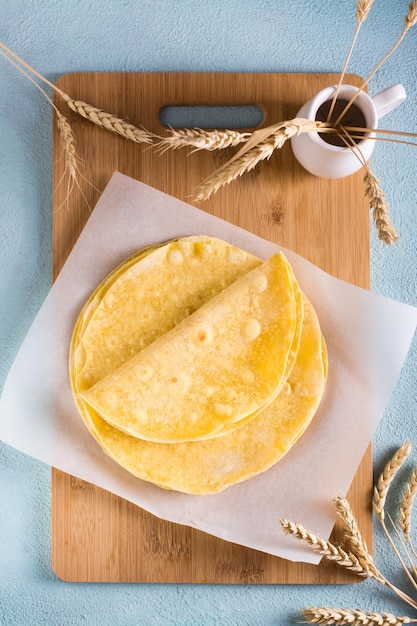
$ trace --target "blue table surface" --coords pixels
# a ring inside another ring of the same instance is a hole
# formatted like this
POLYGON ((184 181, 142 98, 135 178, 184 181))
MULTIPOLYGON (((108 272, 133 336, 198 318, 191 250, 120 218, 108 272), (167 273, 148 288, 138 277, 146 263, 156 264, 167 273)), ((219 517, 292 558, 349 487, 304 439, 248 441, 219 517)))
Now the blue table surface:
MULTIPOLYGON (((346 0, 156 0, 0 0, 0 40, 52 81, 65 72, 106 71, 338 72, 342 68, 355 26, 355 1, 346 0)), ((416 617, 410 608, 372 580, 345 586, 253 586, 105 584, 68 584, 57 579, 50 565, 50 468, 0 443, 0 624, 9 626, 72 625, 209 625, 213 624, 288 625, 307 606, 358 607, 416 617)), ((0 388, 32 320, 51 286, 51 108, 38 91, 0 56, 0 293, 0 388)), ((417 306, 416 147, 378 141, 372 160, 373 169, 381 181, 400 240, 395 246, 382 245, 371 228, 371 263, 372 291, 417 306)), ((394 449, 406 439, 417 440, 417 345, 414 341, 397 385, 373 440, 374 472, 378 474, 394 449)), ((409 0, 376 0, 362 29, 348 70, 366 77, 401 32, 409 0)), ((416 27, 410 31, 396 53, 382 66, 369 85, 370 95, 400 81, 407 91, 408 100, 384 119, 384 128, 417 132, 416 27)), ((375 560, 391 581, 410 591, 379 527, 375 521, 375 560)))

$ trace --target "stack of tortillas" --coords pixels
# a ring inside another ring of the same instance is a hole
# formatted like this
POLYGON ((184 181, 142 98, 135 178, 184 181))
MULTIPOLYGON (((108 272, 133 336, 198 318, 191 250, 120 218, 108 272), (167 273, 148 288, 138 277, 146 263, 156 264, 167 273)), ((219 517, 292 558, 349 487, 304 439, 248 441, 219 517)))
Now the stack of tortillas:
POLYGON ((134 475, 165 488, 193 494, 211 494, 267 470, 287 452, 311 422, 323 395, 327 370, 326 346, 315 311, 300 289, 288 261, 280 251, 264 262, 250 254, 218 239, 197 236, 187 237, 142 250, 119 266, 99 285, 82 310, 75 327, 70 348, 70 378, 75 401, 87 428, 108 455, 134 475))

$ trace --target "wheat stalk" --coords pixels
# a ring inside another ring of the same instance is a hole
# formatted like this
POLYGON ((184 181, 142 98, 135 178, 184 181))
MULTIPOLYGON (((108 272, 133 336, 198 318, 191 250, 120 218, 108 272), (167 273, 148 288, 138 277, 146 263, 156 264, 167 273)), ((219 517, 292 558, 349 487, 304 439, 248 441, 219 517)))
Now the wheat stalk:
POLYGON ((359 609, 351 610, 343 608, 317 607, 311 607, 302 611, 302 614, 305 619, 305 623, 327 625, 374 626, 398 626, 405 624, 416 623, 417 619, 410 618, 406 616, 397 617, 390 613, 386 612, 378 613, 371 611, 363 611, 359 609))
POLYGON ((365 170, 364 180, 365 188, 365 195, 368 199, 370 208, 373 212, 373 219, 380 240, 389 245, 398 240, 398 236, 389 215, 388 203, 376 177, 371 170, 369 164, 366 160, 358 144, 356 144, 348 129, 340 126, 339 136, 353 153, 361 163, 365 170))
MULTIPOLYGON (((0 48, 4 57, 22 72, 26 77, 30 78, 24 68, 39 79, 62 97, 69 107, 76 113, 100 127, 111 131, 137 143, 153 143, 152 135, 148 131, 139 128, 115 115, 106 112, 82 101, 73 99, 54 84, 47 79, 17 55, 4 44, 0 41, 0 48)), ((51 99, 43 92, 50 103, 51 99)), ((32 79, 30 79, 33 83, 39 87, 32 79)))
POLYGON ((405 441, 400 447, 385 466, 378 479, 377 484, 374 489, 373 509, 377 516, 382 520, 384 519, 384 508, 388 492, 391 484, 399 470, 411 452, 412 446, 411 442, 405 441))
POLYGON ((280 149, 289 138, 302 132, 317 131, 319 127, 325 129, 328 125, 318 122, 299 118, 295 118, 254 132, 251 137, 239 152, 223 166, 217 170, 199 185, 196 201, 206 200, 223 186, 240 177, 247 172, 253 169, 262 161, 271 157, 275 150, 280 149))
POLYGON ((57 110, 57 124, 64 152, 66 167, 72 179, 75 180, 77 175, 78 165, 76 156, 75 139, 72 129, 66 117, 57 110))
POLYGON ((326 121, 330 121, 334 108, 348 65, 362 25, 368 15, 374 0, 358 0, 356 4, 356 29, 340 76, 339 81, 333 96, 332 101, 326 121))
MULTIPOLYGON (((334 499, 339 517, 343 524, 345 536, 349 543, 353 552, 363 567, 370 569, 374 567, 373 559, 359 529, 356 519, 353 514, 348 500, 344 496, 339 496, 334 499)), ((375 567, 375 575, 379 574, 378 573, 375 567)))
MULTIPOLYGON (((373 509, 377 516, 384 532, 394 552, 405 572, 412 586, 417 590, 417 583, 408 569, 403 559, 390 535, 386 526, 384 509, 389 489, 392 482, 400 469, 411 452, 412 444, 406 440, 394 454, 383 470, 379 477, 377 484, 374 489, 373 509)), ((395 530, 396 530, 394 523, 392 523, 395 530)))
POLYGON ((356 19, 359 26, 364 22, 367 17, 369 13, 374 0, 358 0, 356 4, 356 19))
POLYGON ((403 29, 399 37, 392 47, 374 68, 362 84, 341 113, 335 123, 336 127, 339 123, 348 110, 356 100, 360 93, 363 91, 375 74, 385 62, 395 51, 399 46, 408 32, 417 22, 417 0, 413 0, 409 5, 408 12, 405 18, 403 29))
POLYGON ((60 186, 67 172, 69 173, 69 177, 65 199, 61 205, 67 202, 72 190, 76 186, 88 205, 87 197, 78 183, 78 175, 97 191, 96 187, 79 172, 74 133, 68 120, 61 112, 47 93, 32 77, 35 76, 63 98, 71 110, 100 127, 111 131, 137 143, 152 143, 152 136, 146 130, 137 128, 132 124, 112 114, 107 113, 98 108, 81 101, 73 99, 43 76, 1 42, 0 43, 0 54, 22 73, 42 94, 52 107, 57 117, 57 125, 65 159, 65 171, 56 187, 60 186))
POLYGON ((69 177, 65 199, 61 205, 66 203, 73 189, 74 185, 78 187, 81 193, 88 204, 85 194, 80 188, 77 179, 78 174, 89 184, 95 188, 86 178, 79 173, 78 160, 75 144, 75 138, 71 127, 66 117, 61 113, 52 100, 42 87, 21 67, 18 64, 13 58, 9 58, 2 48, 2 44, 0 44, 0 54, 10 62, 15 67, 39 90, 42 95, 50 104, 55 112, 57 119, 57 126, 65 160, 65 169, 64 174, 56 186, 58 189, 68 171, 69 177))
POLYGON ((360 561, 355 554, 345 551, 341 546, 336 546, 330 542, 325 540, 308 530, 303 525, 284 519, 279 519, 280 523, 285 533, 308 544, 315 551, 321 554, 328 560, 332 561, 362 577, 367 578, 373 578, 379 582, 384 582, 384 579, 372 562, 364 560, 360 561))
POLYGON ((145 143, 149 144, 153 142, 152 137, 148 131, 141 129, 117 116, 106 112, 99 108, 93 106, 80 100, 75 100, 71 98, 59 89, 60 94, 71 110, 96 125, 132 141, 138 143, 145 143))
POLYGON ((241 133, 237 131, 229 130, 217 130, 209 131, 197 128, 191 129, 170 129, 171 135, 162 139, 159 144, 163 151, 170 148, 175 149, 183 147, 194 147, 197 151, 202 149, 211 151, 224 149, 230 147, 234 147, 248 140, 252 133, 241 133))
POLYGON ((413 472, 411 477, 406 486, 399 509, 399 517, 398 524, 403 532, 403 534, 415 558, 417 558, 417 555, 412 543, 410 535, 411 525, 411 516, 413 503, 417 492, 417 466, 413 472))
MULTIPOLYGON (((358 527, 357 523, 346 500, 337 497, 338 512, 344 524, 347 537, 352 546, 352 551, 346 551, 342 546, 336 546, 330 542, 325 540, 308 530, 303 525, 284 519, 279 520, 283 530, 287 534, 308 544, 316 551, 323 555, 326 559, 332 561, 364 578, 372 578, 378 583, 384 585, 390 589, 404 601, 417 610, 417 602, 397 587, 387 580, 375 565, 372 558, 367 549, 358 527)), ((386 476, 382 479, 384 483, 393 478, 400 463, 399 459, 404 457, 406 444, 403 445, 394 457, 386 476)), ((381 503, 384 499, 383 488, 381 488, 381 503)), ((414 581, 405 567, 405 569, 412 583, 414 581)))
POLYGON ((389 245, 398 240, 398 236, 389 215, 389 208, 383 190, 381 189, 379 181, 373 173, 368 164, 364 176, 365 194, 369 201, 370 209, 372 210, 373 218, 378 234, 380 240, 389 245))

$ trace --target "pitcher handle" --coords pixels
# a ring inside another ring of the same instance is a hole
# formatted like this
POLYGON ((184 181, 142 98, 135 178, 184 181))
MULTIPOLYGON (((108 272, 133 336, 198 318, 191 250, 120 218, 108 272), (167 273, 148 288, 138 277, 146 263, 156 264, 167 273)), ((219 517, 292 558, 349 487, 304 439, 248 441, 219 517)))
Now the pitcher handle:
POLYGON ((378 118, 382 117, 395 108, 405 100, 407 96, 404 88, 402 84, 397 84, 383 90, 371 98, 376 108, 378 118))

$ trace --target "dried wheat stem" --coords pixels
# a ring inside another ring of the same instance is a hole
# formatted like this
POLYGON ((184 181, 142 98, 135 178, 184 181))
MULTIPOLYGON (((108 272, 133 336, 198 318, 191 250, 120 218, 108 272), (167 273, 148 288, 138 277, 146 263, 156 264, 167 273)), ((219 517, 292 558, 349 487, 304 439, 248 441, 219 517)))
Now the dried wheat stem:
POLYGON ((305 619, 305 623, 327 625, 332 625, 369 626, 398 626, 405 624, 416 623, 417 619, 410 618, 405 616, 398 617, 388 612, 377 613, 372 611, 363 611, 359 609, 353 610, 342 608, 337 609, 328 607, 311 607, 302 611, 302 614, 305 619))
POLYGON ((378 572, 374 566, 373 559, 363 538, 348 501, 345 497, 339 496, 334 499, 338 514, 342 522, 345 533, 345 536, 349 543, 352 551, 358 559, 361 564, 364 568, 374 569, 375 576, 377 576, 378 572))
POLYGON ((373 218, 378 234, 380 240, 389 245, 398 240, 398 236, 392 223, 389 213, 388 205, 383 192, 379 185, 379 182, 371 170, 358 144, 356 144, 346 128, 340 126, 339 136, 344 142, 346 147, 350 148, 353 153, 357 158, 365 169, 364 181, 365 185, 365 194, 369 200, 371 209, 373 210, 373 218))
POLYGON ((252 133, 241 133, 237 131, 229 130, 217 130, 209 131, 202 129, 194 128, 192 129, 170 129, 171 135, 162 139, 159 145, 164 149, 172 148, 175 149, 183 147, 193 147, 198 150, 202 149, 211 151, 230 147, 234 147, 248 140, 252 133))
POLYGON ((410 533, 411 523, 411 515, 413 502, 415 497, 417 493, 417 468, 416 466, 411 477, 407 484, 404 492, 399 510, 399 517, 400 515, 399 524, 400 528, 402 529, 405 537, 408 538, 410 533))
POLYGON ((332 561, 364 578, 372 578, 378 583, 386 586, 399 596, 402 600, 417 610, 417 603, 413 599, 387 580, 374 564, 372 559, 368 559, 364 557, 360 559, 352 552, 345 551, 342 547, 333 545, 332 543, 324 540, 301 525, 285 519, 279 519, 280 523, 285 533, 310 545, 314 551, 316 551, 323 555, 326 559, 332 561))
MULTIPOLYGON (((417 143, 415 142, 405 140, 401 140, 393 138, 381 137, 374 136, 366 138, 370 140, 378 142, 378 141, 390 143, 399 143, 404 145, 417 146, 417 143)), ((363 139, 363 135, 356 135, 353 133, 354 134, 350 134, 350 138, 358 142, 363 139)), ((365 131, 363 132, 367 132, 369 131, 365 131)))
POLYGON ((417 491, 417 466, 413 472, 412 476, 408 482, 404 491, 399 509, 399 518, 398 523, 411 550, 415 558, 417 558, 417 554, 415 550, 410 536, 412 507, 417 491))
POLYGON ((290 521, 286 519, 280 519, 280 523, 285 533, 310 545, 314 551, 318 552, 324 556, 328 560, 330 560, 364 578, 370 577, 381 583, 385 583, 385 579, 371 562, 364 561, 361 563, 355 554, 345 551, 342 547, 336 546, 330 542, 322 539, 315 534, 309 531, 303 526, 290 521))
MULTIPOLYGON (((255 168, 260 161, 270 158, 277 146, 277 141, 273 138, 254 148, 240 159, 232 162, 206 179, 198 188, 198 192, 196 197, 196 201, 206 200, 214 193, 227 184, 240 177, 247 172, 255 168)), ((281 136, 281 146, 285 140, 281 136)))
POLYGON ((388 518, 405 552, 406 557, 410 563, 413 574, 409 571, 405 562, 396 545, 390 535, 386 526, 385 519, 380 519, 381 526, 397 558, 408 578, 413 587, 417 590, 417 583, 413 576, 416 571, 409 554, 403 541, 390 515, 388 513, 388 518))
POLYGON ((349 62, 358 37, 361 26, 366 19, 370 10, 374 0, 358 0, 356 4, 356 29, 340 76, 339 81, 333 96, 332 101, 326 121, 330 121, 343 79, 346 73, 349 62))
POLYGON ((394 454, 383 470, 378 479, 377 484, 374 489, 373 509, 377 516, 382 520, 384 519, 384 508, 388 492, 391 484, 397 473, 411 452, 412 446, 411 442, 407 441, 406 440, 394 454))
POLYGON ((240 177, 247 172, 255 168, 260 161, 270 158, 276 149, 280 149, 289 138, 302 132, 317 131, 322 125, 318 122, 313 122, 309 120, 294 118, 293 120, 282 122, 273 126, 254 132, 244 147, 231 159, 222 167, 217 170, 199 185, 196 201, 206 200, 214 193, 223 186, 240 177))
POLYGON ((132 124, 112 114, 106 112, 98 108, 79 100, 74 100, 62 92, 61 95, 68 105, 73 111, 96 125, 137 143, 152 143, 152 137, 147 131, 138 128, 132 124))
POLYGON ((347 111, 355 101, 361 92, 363 91, 375 74, 385 62, 395 51, 399 46, 408 32, 417 22, 417 0, 413 0, 409 5, 409 9, 404 21, 404 27, 399 37, 393 46, 374 68, 366 79, 362 84, 341 113, 335 123, 336 127, 347 111))
MULTIPOLYGON (((402 561, 402 557, 400 556, 396 546, 394 550, 397 556, 402 564, 414 587, 417 588, 417 570, 413 562, 412 557, 407 549, 411 546, 409 544, 407 547, 404 537, 400 533, 394 521, 389 513, 387 515, 393 530, 397 538, 408 561, 410 566, 410 573, 407 569, 406 565, 402 561)), ((393 544, 392 540, 390 538, 390 543, 393 544)))
POLYGON ((53 108, 57 116, 57 123, 60 137, 64 153, 66 169, 69 173, 73 184, 76 180, 78 167, 75 146, 75 139, 70 124, 66 118, 55 105, 52 100, 42 87, 12 58, 11 58, 2 50, 0 44, 0 54, 4 57, 30 81, 40 92, 53 108))
POLYGON ((388 205, 384 193, 381 188, 379 181, 367 165, 364 177, 365 195, 369 199, 370 207, 373 213, 373 218, 378 234, 379 239, 389 245, 398 240, 398 236, 389 215, 388 205))
MULTIPOLYGON (((73 111, 97 125, 138 143, 153 143, 152 135, 145 130, 137 128, 132 124, 112 114, 107 113, 82 101, 76 101, 43 76, 1 42, 0 47, 6 54, 2 54, 40 89, 39 85, 30 78, 23 68, 16 65, 16 62, 22 66, 50 87, 54 91, 59 94, 73 111)), ((51 99, 45 94, 48 100, 52 103, 51 99)))
POLYGON ((72 179, 76 179, 78 167, 76 156, 75 139, 70 125, 67 119, 57 110, 57 124, 61 141, 62 142, 65 158, 66 167, 72 179))

